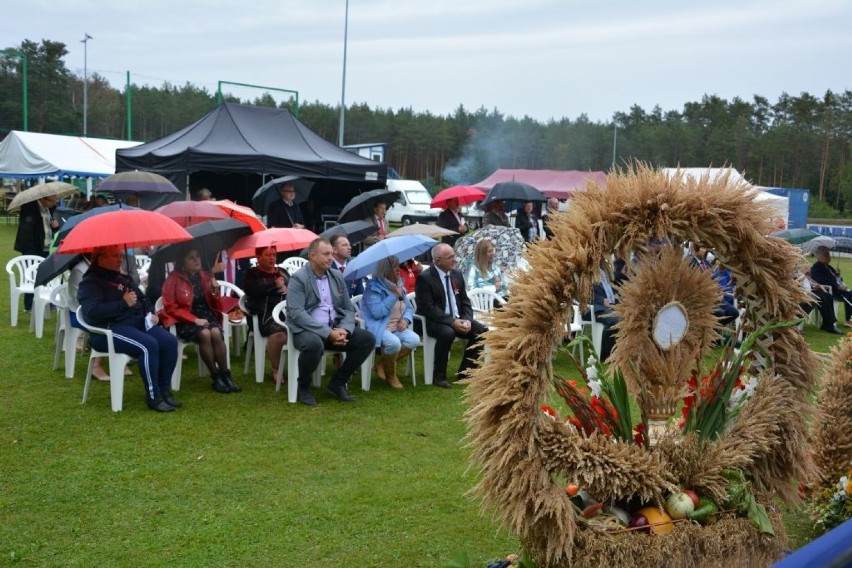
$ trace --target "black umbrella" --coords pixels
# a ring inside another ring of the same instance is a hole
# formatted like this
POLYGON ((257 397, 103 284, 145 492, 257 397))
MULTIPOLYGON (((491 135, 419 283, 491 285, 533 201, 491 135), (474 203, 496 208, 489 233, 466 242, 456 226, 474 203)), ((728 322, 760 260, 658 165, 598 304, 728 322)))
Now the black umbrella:
MULTIPOLYGON (((328 240, 337 235, 345 235, 350 242, 351 245, 355 246, 369 236, 378 232, 378 225, 364 220, 357 220, 336 225, 319 234, 319 236, 328 240)), ((300 254, 303 258, 307 258, 308 249, 304 248, 300 254)))
POLYGON ((152 172, 133 170, 135 171, 128 171, 120 172, 108 177, 97 185, 97 191, 109 192, 115 194, 121 193, 138 194, 146 193, 161 194, 179 194, 180 192, 170 180, 158 174, 152 172))
POLYGON ((314 182, 295 176, 290 175, 276 178, 266 183, 256 190, 252 199, 252 207, 254 211, 260 215, 266 215, 269 205, 276 200, 281 198, 279 191, 281 185, 287 182, 292 182, 296 191, 296 196, 295 201, 298 203, 306 202, 309 197, 314 182))
POLYGON ((356 220, 336 225, 319 234, 319 236, 328 239, 336 235, 345 235, 353 246, 354 245, 364 240, 365 238, 378 232, 378 225, 364 220, 356 220))
POLYGON ((198 249, 203 259, 207 262, 205 267, 209 269, 219 252, 228 248, 232 245, 241 237, 252 233, 251 229, 244 223, 231 219, 207 221, 185 228, 193 236, 192 240, 160 246, 152 255, 152 264, 164 264, 168 262, 177 262, 191 249, 198 249))
POLYGON ((389 205, 394 203, 400 196, 400 192, 383 189, 375 189, 360 194, 351 199, 349 203, 341 210, 338 220, 341 223, 348 221, 365 219, 371 216, 376 205, 383 202, 389 205))
POLYGON ((37 287, 46 284, 72 267, 78 262, 84 258, 82 254, 75 253, 67 254, 58 254, 54 252, 46 257, 39 265, 37 269, 34 285, 37 287))
POLYGON ((514 181, 496 183, 483 200, 483 205, 487 206, 496 201, 542 202, 546 202, 547 198, 536 188, 526 183, 514 181))
POLYGON ((116 203, 118 204, 94 208, 82 213, 73 216, 67 219, 55 235, 55 242, 60 243, 75 226, 80 222, 90 217, 104 213, 121 210, 134 210, 138 208, 121 203, 116 203))

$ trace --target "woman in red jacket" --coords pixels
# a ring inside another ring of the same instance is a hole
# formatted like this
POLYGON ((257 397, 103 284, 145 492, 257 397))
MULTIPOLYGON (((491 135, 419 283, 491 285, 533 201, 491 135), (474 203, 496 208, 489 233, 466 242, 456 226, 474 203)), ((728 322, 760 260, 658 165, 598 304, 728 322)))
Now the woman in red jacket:
POLYGON ((201 257, 197 249, 189 249, 166 280, 162 287, 163 308, 159 314, 160 320, 166 328, 175 323, 177 336, 185 342, 191 341, 197 343, 201 358, 211 374, 213 390, 220 393, 240 392, 241 388, 234 382, 228 368, 227 353, 221 326, 222 317, 218 283, 212 273, 202 270, 201 257))

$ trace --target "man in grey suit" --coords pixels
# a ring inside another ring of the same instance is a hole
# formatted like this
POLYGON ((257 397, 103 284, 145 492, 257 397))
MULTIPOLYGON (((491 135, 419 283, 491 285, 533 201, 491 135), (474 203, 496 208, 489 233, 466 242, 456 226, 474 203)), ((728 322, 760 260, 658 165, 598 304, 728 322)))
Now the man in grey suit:
POLYGON ((348 393, 348 381, 375 348, 375 337, 365 330, 355 327, 355 313, 343 278, 340 272, 330 269, 333 257, 331 244, 325 238, 317 238, 308 247, 309 262, 291 276, 288 286, 286 320, 293 335, 291 339, 300 353, 298 364, 298 402, 314 407, 317 403, 310 389, 311 377, 319 364, 325 348, 344 352, 348 355, 330 380, 328 391, 341 402, 351 402, 356 399, 348 393))

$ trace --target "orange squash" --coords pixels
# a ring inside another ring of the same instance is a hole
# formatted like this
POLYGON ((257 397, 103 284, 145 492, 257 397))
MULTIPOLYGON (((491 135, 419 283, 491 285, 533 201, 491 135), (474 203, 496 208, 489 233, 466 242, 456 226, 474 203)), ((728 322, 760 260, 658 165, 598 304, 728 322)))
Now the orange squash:
POLYGON ((636 512, 638 514, 642 514, 647 518, 653 533, 660 536, 670 533, 674 528, 671 517, 666 513, 656 507, 652 507, 645 507, 636 512))

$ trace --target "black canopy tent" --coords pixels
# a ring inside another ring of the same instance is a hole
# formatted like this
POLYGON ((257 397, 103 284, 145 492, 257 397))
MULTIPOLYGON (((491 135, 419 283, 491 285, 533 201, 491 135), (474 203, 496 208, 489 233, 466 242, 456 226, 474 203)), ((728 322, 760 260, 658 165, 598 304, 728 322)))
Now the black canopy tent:
POLYGON ((179 189, 193 193, 203 187, 210 188, 216 198, 227 198, 250 206, 253 192, 271 178, 287 175, 295 175, 314 181, 314 186, 307 207, 316 206, 316 216, 330 208, 338 210, 360 191, 386 186, 387 165, 355 155, 322 138, 296 119, 289 110, 224 103, 187 127, 157 140, 116 152, 116 172, 137 169, 155 172, 168 177, 179 189))

